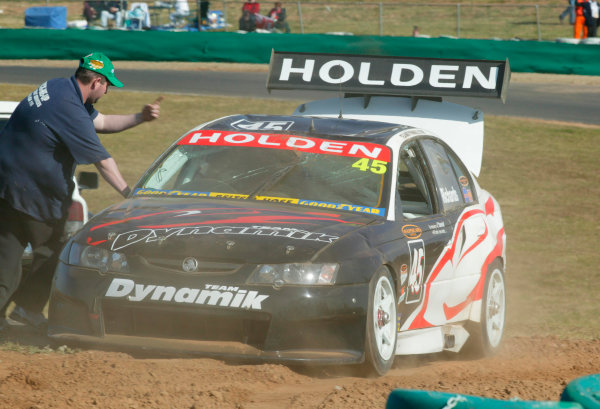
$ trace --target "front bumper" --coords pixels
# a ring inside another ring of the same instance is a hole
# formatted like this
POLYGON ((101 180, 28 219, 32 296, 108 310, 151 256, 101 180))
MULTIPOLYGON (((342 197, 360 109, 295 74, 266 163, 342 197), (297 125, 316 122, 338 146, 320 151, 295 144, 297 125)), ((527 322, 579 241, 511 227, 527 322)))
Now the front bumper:
POLYGON ((97 271, 66 265, 60 262, 56 272, 50 299, 49 320, 49 336, 60 342, 76 344, 188 354, 213 357, 244 358, 299 364, 345 364, 358 363, 363 360, 366 317, 368 302, 368 284, 320 287, 287 286, 277 289, 270 286, 237 283, 232 276, 208 277, 177 274, 147 276, 101 274, 97 271), (170 298, 153 297, 154 287, 172 287, 187 294, 207 288, 224 290, 220 294, 224 299, 228 290, 239 289, 235 294, 255 292, 265 299, 250 308, 242 302, 235 302, 235 296, 229 297, 230 302, 226 303, 219 298, 206 302, 177 301, 177 296, 170 298), (135 281, 138 292, 121 297, 107 297, 107 291, 115 279, 135 281), (146 297, 135 297, 146 290, 146 297))

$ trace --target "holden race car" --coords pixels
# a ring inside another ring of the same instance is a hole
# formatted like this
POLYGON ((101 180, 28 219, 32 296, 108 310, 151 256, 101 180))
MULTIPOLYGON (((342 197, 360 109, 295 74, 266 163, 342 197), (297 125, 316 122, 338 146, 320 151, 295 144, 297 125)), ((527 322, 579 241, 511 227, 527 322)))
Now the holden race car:
POLYGON ((65 245, 54 279, 49 310, 49 336, 62 342, 196 353, 206 356, 260 359, 290 364, 356 364, 369 373, 382 375, 390 369, 396 356, 467 350, 491 354, 499 348, 505 327, 505 232, 499 204, 476 180, 480 170, 483 145, 483 115, 478 110, 440 100, 444 94, 503 98, 510 74, 507 61, 451 60, 273 52, 267 88, 343 90, 344 96, 301 104, 292 115, 232 115, 202 124, 177 139, 143 175, 127 199, 100 212, 65 245))

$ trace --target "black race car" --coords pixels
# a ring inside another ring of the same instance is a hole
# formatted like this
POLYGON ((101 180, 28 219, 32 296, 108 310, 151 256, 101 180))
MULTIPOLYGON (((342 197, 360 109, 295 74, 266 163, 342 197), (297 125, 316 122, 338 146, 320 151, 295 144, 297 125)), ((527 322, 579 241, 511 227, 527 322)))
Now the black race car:
POLYGON ((468 95, 496 93, 500 97, 509 77, 507 63, 435 60, 273 53, 269 88, 301 86, 326 89, 333 80, 350 91, 348 96, 302 104, 292 116, 234 115, 206 123, 181 136, 149 169, 135 187, 130 198, 97 214, 64 248, 54 279, 49 312, 49 335, 57 340, 198 353, 208 356, 245 357, 297 364, 362 364, 366 371, 382 375, 390 368, 396 355, 457 351, 469 346, 480 353, 492 353, 499 347, 505 326, 505 234, 499 203, 477 184, 483 140, 483 115, 475 109, 439 101, 434 84, 448 85, 454 80, 468 95), (377 86, 413 82, 420 77, 429 77, 429 91, 420 83, 417 97, 388 96, 377 86), (370 71, 366 64, 381 67, 387 65, 390 72, 370 71), (370 89, 356 95, 362 85, 370 89))

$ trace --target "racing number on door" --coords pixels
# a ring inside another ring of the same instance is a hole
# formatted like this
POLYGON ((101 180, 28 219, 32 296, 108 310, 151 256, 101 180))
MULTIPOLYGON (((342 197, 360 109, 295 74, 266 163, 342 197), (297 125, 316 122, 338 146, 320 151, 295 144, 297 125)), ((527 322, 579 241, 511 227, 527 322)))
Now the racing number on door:
POLYGON ((352 167, 357 168, 362 171, 370 170, 372 172, 376 174, 384 174, 387 169, 387 164, 385 161, 377 160, 371 160, 363 158, 352 164, 352 167))
POLYGON ((423 240, 416 240, 407 242, 409 248, 410 256, 410 267, 409 271, 406 301, 407 304, 420 301, 423 292, 424 278, 425 254, 425 249, 423 240))

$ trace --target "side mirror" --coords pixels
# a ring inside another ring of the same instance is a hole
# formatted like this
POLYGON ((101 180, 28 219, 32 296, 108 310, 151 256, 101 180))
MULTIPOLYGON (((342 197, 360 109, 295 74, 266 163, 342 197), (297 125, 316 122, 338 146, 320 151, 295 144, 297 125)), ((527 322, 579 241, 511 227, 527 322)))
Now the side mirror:
POLYGON ((81 171, 78 176, 78 184, 80 190, 87 189, 98 189, 98 174, 95 172, 89 172, 81 171))

